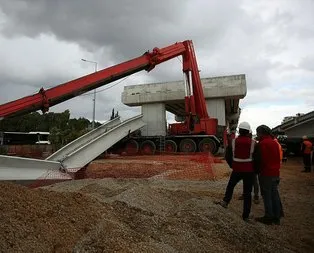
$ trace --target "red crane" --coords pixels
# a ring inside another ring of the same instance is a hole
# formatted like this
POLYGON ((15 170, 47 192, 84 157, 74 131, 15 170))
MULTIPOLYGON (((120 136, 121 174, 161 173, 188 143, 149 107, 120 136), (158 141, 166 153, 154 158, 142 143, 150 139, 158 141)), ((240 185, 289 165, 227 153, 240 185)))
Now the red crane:
POLYGON ((205 99, 202 86, 193 45, 191 39, 162 48, 154 48, 151 53, 148 51, 141 56, 108 68, 99 71, 79 78, 62 84, 46 90, 42 87, 39 92, 35 94, 21 98, 17 100, 0 105, 0 119, 3 118, 21 115, 40 110, 44 113, 48 111, 50 107, 97 88, 132 74, 143 70, 150 71, 157 65, 176 57, 182 56, 183 60, 183 71, 185 75, 185 83, 187 93, 185 99, 185 121, 181 123, 175 123, 170 125, 169 130, 169 135, 216 135, 217 129, 217 119, 208 117, 205 99))

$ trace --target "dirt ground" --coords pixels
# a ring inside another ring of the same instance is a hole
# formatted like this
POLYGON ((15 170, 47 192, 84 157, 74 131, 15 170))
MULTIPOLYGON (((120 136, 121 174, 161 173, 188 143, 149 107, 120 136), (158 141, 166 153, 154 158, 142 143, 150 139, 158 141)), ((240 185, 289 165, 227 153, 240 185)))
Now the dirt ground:
MULTIPOLYGON (((301 173, 302 167, 301 160, 291 159, 282 167, 280 189, 285 215, 280 226, 274 225, 268 226, 254 222, 244 223, 241 218, 242 201, 236 199, 241 193, 242 184, 237 185, 234 197, 227 210, 216 205, 212 201, 222 199, 230 171, 225 163, 216 163, 212 166, 205 165, 206 160, 183 157, 132 157, 97 160, 90 165, 86 173, 91 178, 87 179, 64 182, 37 189, 31 189, 17 185, 4 183, 0 183, 0 252, 177 252, 314 252, 314 220, 312 216, 314 209, 314 173, 301 173)), ((253 204, 252 216, 263 216, 263 204, 253 204)))

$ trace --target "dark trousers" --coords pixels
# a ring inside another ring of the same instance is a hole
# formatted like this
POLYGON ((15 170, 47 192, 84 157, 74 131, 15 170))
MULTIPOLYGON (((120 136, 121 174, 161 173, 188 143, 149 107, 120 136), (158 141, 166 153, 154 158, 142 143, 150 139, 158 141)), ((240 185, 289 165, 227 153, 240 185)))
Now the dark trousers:
MULTIPOLYGON (((259 196, 259 188, 260 188, 259 184, 258 175, 256 174, 254 174, 253 186, 254 198, 258 198, 259 196)), ((244 183, 243 185, 243 193, 244 191, 244 183)))
POLYGON ((303 154, 303 159, 304 167, 305 171, 310 172, 311 170, 311 154, 303 154))
POLYGON ((259 184, 258 175, 256 174, 254 174, 254 183, 253 185, 254 197, 258 197, 259 195, 259 188, 260 188, 259 184))
POLYGON ((280 219, 280 218, 283 214, 281 201, 278 189, 279 181, 280 181, 279 177, 272 177, 260 176, 259 179, 260 179, 260 183, 261 191, 263 199, 265 212, 265 217, 270 218, 280 219))
POLYGON ((253 186, 255 173, 251 172, 234 172, 234 170, 231 174, 226 190, 224 199, 223 199, 227 204, 231 201, 233 194, 234 189, 238 182, 242 180, 243 180, 243 195, 244 199, 243 204, 243 211, 242 216, 244 219, 249 217, 249 213, 250 215, 252 201, 251 196, 252 188, 253 186))

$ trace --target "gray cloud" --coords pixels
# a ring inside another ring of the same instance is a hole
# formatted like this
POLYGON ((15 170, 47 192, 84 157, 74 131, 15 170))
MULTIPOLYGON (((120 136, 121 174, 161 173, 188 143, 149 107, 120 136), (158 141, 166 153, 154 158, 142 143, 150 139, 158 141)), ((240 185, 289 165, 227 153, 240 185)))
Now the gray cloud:
MULTIPOLYGON (((30 90, 36 91, 43 86, 47 88, 92 72, 93 66, 80 62, 81 57, 97 61, 100 69, 142 55, 146 50, 150 50, 157 46, 161 47, 187 39, 193 40, 202 77, 246 73, 249 92, 247 100, 257 103, 264 99, 259 95, 259 90, 268 90, 275 89, 285 80, 301 83, 302 71, 312 71, 312 56, 307 55, 308 48, 314 40, 313 24, 314 20, 312 15, 313 1, 307 0, 302 1, 302 5, 294 1, 256 1, 240 0, 236 1, 174 0, 149 1, 141 0, 120 0, 112 1, 96 0, 92 1, 78 0, 74 1, 24 0, 2 0, 0 4, 0 41, 1 45, 0 54, 4 64, 0 69, 0 87, 10 95, 0 95, 0 103, 8 101, 17 96, 29 95, 30 90), (287 77, 292 70, 295 75, 287 77), (299 65, 294 63, 300 61, 299 65)), ((109 90, 97 94, 97 115, 111 113, 112 107, 118 108, 126 116, 133 110, 121 104, 120 97, 123 86, 141 83, 178 80, 182 78, 181 63, 175 59, 158 66, 150 73, 141 72, 109 90)), ((91 96, 82 96, 57 106, 55 110, 70 108, 74 115, 91 116, 91 96)))
MULTIPOLYGON (((115 48, 118 53, 119 49, 124 50, 120 54, 125 55, 133 54, 134 50, 152 46, 149 42, 152 38, 152 33, 156 32, 161 41, 166 39, 167 36, 175 32, 175 25, 181 10, 176 6, 180 6, 180 1, 169 1, 150 2, 148 5, 146 1, 93 1, 91 2, 82 0, 78 1, 50 1, 45 1, 4 1, 2 4, 2 9, 8 20, 4 25, 3 31, 6 36, 14 36, 22 34, 31 37, 35 37, 43 33, 52 33, 60 39, 69 41, 73 41, 93 50, 92 46, 99 47, 107 46, 115 48), (173 30, 162 31, 162 29, 167 24, 173 25, 173 30), (125 46, 129 45, 130 50, 125 46)), ((175 33, 171 36, 175 37, 175 33)))
POLYGON ((313 72, 314 72, 314 53, 313 55, 307 56, 302 59, 299 64, 299 67, 306 70, 313 72))
POLYGON ((219 39, 223 37, 230 24, 238 20, 243 12, 233 1, 227 5, 219 1, 188 1, 172 0, 150 1, 148 5, 146 0, 93 1, 89 2, 84 0, 72 1, 55 1, 43 0, 25 1, 19 0, 14 2, 7 0, 2 2, 1 7, 6 19, 3 26, 3 34, 10 37, 23 35, 31 37, 35 37, 43 34, 53 34, 59 39, 77 43, 91 51, 101 47, 107 47, 113 50, 115 58, 128 58, 142 54, 144 50, 151 49, 156 46, 161 46, 178 41, 191 38, 199 43, 199 47, 219 44, 219 39), (202 4, 204 8, 199 8, 202 4))

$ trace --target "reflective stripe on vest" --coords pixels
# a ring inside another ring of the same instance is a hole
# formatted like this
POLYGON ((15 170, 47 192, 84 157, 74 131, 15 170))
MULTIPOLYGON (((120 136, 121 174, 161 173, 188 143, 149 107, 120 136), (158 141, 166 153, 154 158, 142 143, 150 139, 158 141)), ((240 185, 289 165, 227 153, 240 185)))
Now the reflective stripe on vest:
POLYGON ((232 142, 233 159, 233 161, 240 162, 252 162, 253 160, 253 154, 255 145, 255 141, 252 139, 251 141, 250 154, 249 158, 244 159, 238 158, 235 157, 235 139, 233 139, 232 142))

